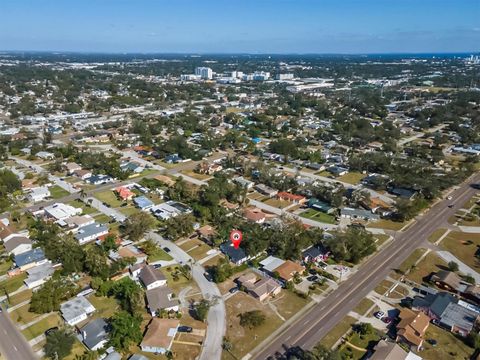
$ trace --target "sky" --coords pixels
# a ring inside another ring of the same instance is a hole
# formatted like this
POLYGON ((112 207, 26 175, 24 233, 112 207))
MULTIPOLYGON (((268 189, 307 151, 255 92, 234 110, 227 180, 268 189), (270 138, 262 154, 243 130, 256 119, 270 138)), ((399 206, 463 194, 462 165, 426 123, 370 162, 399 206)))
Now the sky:
POLYGON ((480 50, 480 0, 75 0, 0 0, 0 50, 39 51, 180 53, 346 53, 352 54, 389 53, 476 52, 480 50))

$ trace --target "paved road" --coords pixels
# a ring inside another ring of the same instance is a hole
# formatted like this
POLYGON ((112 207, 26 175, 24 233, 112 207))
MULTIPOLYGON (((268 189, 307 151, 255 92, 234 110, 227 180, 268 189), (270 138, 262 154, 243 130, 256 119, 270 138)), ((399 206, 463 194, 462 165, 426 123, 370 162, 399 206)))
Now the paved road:
POLYGON ((6 312, 2 312, 0 315, 0 353, 8 360, 30 360, 37 359, 28 343, 12 322, 6 312))
MULTIPOLYGON (((455 213, 456 209, 451 209, 447 206, 452 202, 444 200, 437 203, 424 215, 418 217, 417 222, 404 232, 397 235, 394 240, 376 255, 363 264, 357 272, 344 282, 324 300, 316 305, 297 321, 282 332, 263 349, 255 349, 253 353, 253 359, 263 360, 273 356, 277 353, 283 354, 286 348, 293 346, 299 346, 306 349, 311 349, 381 281, 394 269, 398 267, 411 253, 423 243, 434 230, 440 227, 455 213)), ((469 184, 480 181, 480 174, 477 174, 451 193, 457 208, 470 199, 476 192, 469 184)))
POLYGON ((166 246, 171 250, 169 254, 179 263, 187 264, 191 264, 192 268, 192 275, 195 281, 200 288, 204 299, 214 300, 214 305, 210 307, 207 319, 208 325, 202 351, 199 360, 221 360, 223 338, 226 330, 226 315, 225 304, 220 292, 216 284, 207 280, 204 275, 205 269, 192 258, 188 254, 175 244, 166 240, 161 236, 151 231, 148 236, 162 247, 166 246))

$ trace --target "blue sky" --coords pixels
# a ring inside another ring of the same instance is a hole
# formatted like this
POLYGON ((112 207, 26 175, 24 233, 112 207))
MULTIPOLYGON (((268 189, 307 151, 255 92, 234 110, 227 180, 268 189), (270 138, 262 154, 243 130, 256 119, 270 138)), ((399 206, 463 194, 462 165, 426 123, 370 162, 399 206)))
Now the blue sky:
POLYGON ((399 52, 467 52, 480 50, 480 0, 75 0, 0 0, 0 50, 32 50, 118 52, 208 52, 289 53, 376 53, 399 52))

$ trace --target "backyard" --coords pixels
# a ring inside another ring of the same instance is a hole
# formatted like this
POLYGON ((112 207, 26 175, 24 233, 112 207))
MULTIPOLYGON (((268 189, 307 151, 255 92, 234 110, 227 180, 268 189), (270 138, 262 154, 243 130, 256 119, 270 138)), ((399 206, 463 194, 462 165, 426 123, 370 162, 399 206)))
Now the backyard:
POLYGON ((473 269, 480 269, 480 263, 478 257, 479 253, 480 239, 480 233, 467 233, 455 231, 452 231, 444 238, 440 244, 442 248, 452 253, 453 255, 473 269))
POLYGON ((335 224, 335 217, 331 215, 312 209, 308 209, 300 214, 301 217, 307 218, 312 220, 329 224, 335 224))

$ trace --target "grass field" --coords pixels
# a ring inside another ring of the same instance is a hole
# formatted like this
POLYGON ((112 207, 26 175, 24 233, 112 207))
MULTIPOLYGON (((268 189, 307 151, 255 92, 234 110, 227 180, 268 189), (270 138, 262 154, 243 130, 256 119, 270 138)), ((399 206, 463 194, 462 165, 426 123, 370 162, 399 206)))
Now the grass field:
POLYGON ((172 260, 172 257, 162 249, 161 248, 157 248, 155 252, 151 255, 148 256, 148 262, 150 263, 162 260, 168 261, 172 260))
POLYGON ((426 251, 427 250, 422 248, 420 249, 416 249, 399 267, 395 272, 397 274, 393 274, 392 277, 397 278, 404 274, 409 270, 412 268, 412 267, 420 258, 426 251))
POLYGON ((387 280, 383 280, 374 290, 377 294, 382 295, 384 294, 390 289, 393 284, 393 282, 387 280))
POLYGON ((109 318, 119 309, 119 305, 115 299, 110 297, 106 297, 93 295, 88 296, 88 300, 96 309, 94 317, 98 318, 102 317, 103 318, 109 318))
POLYGON ((196 239, 194 239, 186 242, 181 245, 180 246, 180 247, 196 260, 199 260, 207 256, 207 252, 212 249, 212 248, 200 240, 196 239))
POLYGON ((77 199, 68 203, 68 205, 70 205, 76 208, 80 208, 83 210, 83 214, 85 215, 88 214, 92 214, 97 212, 98 211, 94 208, 90 206, 88 206, 80 200, 77 199))
POLYGON ((227 331, 226 335, 233 345, 232 353, 239 359, 240 359, 278 328, 282 324, 282 320, 266 305, 254 299, 250 296, 242 292, 239 292, 225 302, 227 313, 227 331), (240 326, 239 314, 254 310, 260 310, 266 317, 266 321, 260 326, 252 329, 240 326))
POLYGON ((371 300, 367 298, 364 298, 354 309, 353 311, 361 315, 362 315, 366 314, 369 309, 374 305, 374 302, 371 300))
POLYGON ((33 339, 43 334, 47 330, 53 327, 58 326, 63 322, 58 314, 51 314, 45 318, 25 329, 21 331, 27 340, 33 339))
POLYGON ((367 176, 363 174, 358 172, 350 172, 337 178, 335 179, 338 181, 344 182, 355 185, 360 183, 361 180, 367 176))
POLYGON ((28 289, 9 297, 11 298, 9 302, 10 306, 14 306, 19 304, 27 300, 31 299, 32 294, 32 290, 28 289))
POLYGON ((49 188, 50 193, 52 198, 55 199, 61 198, 66 196, 70 193, 59 186, 58 185, 54 185, 49 188))
POLYGON ((9 258, 8 260, 2 261, 0 264, 0 275, 2 275, 6 274, 11 267, 12 266, 12 262, 9 258))
POLYGON ((335 344, 347 331, 351 329, 352 325, 356 323, 356 319, 347 315, 346 317, 341 320, 319 343, 323 345, 328 348, 332 348, 335 344))
POLYGON ((27 304, 11 312, 10 315, 13 321, 20 323, 24 323, 22 324, 28 323, 36 319, 36 318, 40 315, 29 311, 30 304, 27 304))
POLYGON ((431 273, 447 268, 447 264, 440 258, 434 253, 430 252, 414 267, 406 277, 411 280, 421 285, 431 273))
POLYGON ((429 236, 428 241, 434 243, 440 239, 447 231, 447 229, 439 228, 441 229, 437 229, 429 236))
POLYGON ((312 220, 330 224, 335 224, 335 217, 331 215, 312 209, 308 209, 300 214, 301 217, 307 218, 312 220))
POLYGON ((193 171, 184 170, 180 172, 183 174, 202 181, 212 178, 212 176, 207 174, 200 174, 193 171))
POLYGON ((376 245, 379 246, 380 246, 386 242, 390 237, 389 235, 383 234, 375 234, 374 236, 376 245))
POLYGON ((460 260, 469 266, 474 269, 480 269, 480 261, 475 255, 479 252, 480 242, 480 233, 467 233, 452 231, 444 238, 440 244, 441 247, 450 252, 460 260))
POLYGON ((261 201, 268 205, 282 209, 292 204, 293 203, 291 203, 287 201, 274 198, 268 198, 268 199, 261 201))
POLYGON ((127 205, 129 206, 121 207, 118 210, 127 217, 132 215, 141 211, 142 210, 137 209, 134 205, 127 205))
POLYGON ((373 228, 379 228, 389 230, 397 231, 403 228, 407 223, 408 222, 395 222, 390 220, 382 219, 381 220, 373 222, 368 225, 368 227, 373 228))
POLYGON ((273 304, 277 309, 280 314, 286 319, 290 318, 301 310, 305 306, 306 306, 309 301, 308 299, 305 299, 290 291, 286 290, 282 290, 279 295, 273 298, 268 301, 273 304))
POLYGON ((107 191, 98 192, 94 195, 97 199, 109 205, 114 208, 120 207, 122 203, 122 201, 117 198, 113 191, 109 190, 105 190, 107 191))
POLYGON ((23 285, 23 281, 26 279, 27 275, 26 273, 22 273, 22 274, 9 278, 1 282, 0 283, 0 289, 5 291, 9 293, 13 292, 17 290, 23 285))
POLYGON ((461 340, 451 333, 432 324, 431 323, 426 332, 425 337, 427 339, 434 339, 438 342, 435 347, 433 347, 425 341, 423 345, 424 349, 420 354, 424 360, 436 360, 443 359, 458 360, 469 359, 475 350, 469 347, 461 340))

